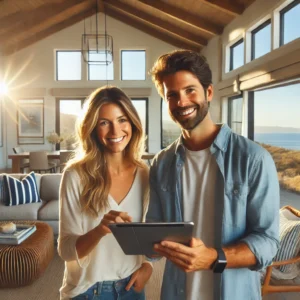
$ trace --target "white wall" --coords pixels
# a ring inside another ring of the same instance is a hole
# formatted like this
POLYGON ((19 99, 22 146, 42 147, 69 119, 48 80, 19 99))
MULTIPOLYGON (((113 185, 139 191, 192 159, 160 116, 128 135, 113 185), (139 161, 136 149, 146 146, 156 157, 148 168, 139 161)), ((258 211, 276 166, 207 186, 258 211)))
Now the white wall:
MULTIPOLYGON (((17 138, 16 111, 15 100, 21 98, 26 98, 44 93, 44 103, 45 107, 44 124, 45 128, 44 131, 45 137, 50 132, 55 130, 55 97, 51 95, 51 88, 96 88, 106 84, 106 81, 87 81, 87 75, 86 64, 83 63, 83 79, 80 81, 55 81, 55 50, 81 50, 81 37, 84 26, 82 21, 55 34, 48 37, 22 50, 11 56, 5 57, 5 66, 6 82, 10 82, 10 97, 6 97, 6 109, 9 114, 6 114, 7 119, 4 129, 7 125, 7 141, 3 148, 0 148, 0 167, 11 166, 11 161, 6 162, 6 157, 5 150, 8 149, 8 154, 12 154, 12 147, 17 146, 17 138)), ((160 96, 158 95, 149 75, 148 74, 145 81, 120 81, 120 49, 146 49, 146 70, 149 70, 158 56, 176 48, 168 44, 114 19, 107 16, 107 33, 113 36, 114 48, 114 80, 108 83, 123 88, 151 88, 151 94, 149 98, 149 132, 148 136, 149 144, 149 152, 156 152, 160 150, 160 108, 160 96)), ((50 150, 50 146, 46 140, 44 145, 21 145, 26 150, 43 149, 50 150)), ((103 15, 99 14, 99 24, 103 19, 103 15)), ((96 17, 92 17, 93 22, 96 17)), ((85 24, 89 24, 88 20, 85 24)))
MULTIPOLYGON (((226 102, 226 99, 221 99, 221 94, 218 88, 217 84, 233 78, 235 79, 237 75, 246 73, 261 67, 263 73, 264 66, 275 59, 282 61, 288 60, 290 54, 300 49, 300 44, 298 39, 278 48, 275 47, 271 52, 257 59, 245 64, 241 67, 229 72, 225 73, 225 56, 226 46, 235 42, 246 35, 247 30, 249 30, 258 22, 268 15, 272 18, 272 23, 274 15, 272 12, 286 3, 292 2, 292 0, 257 0, 245 10, 243 14, 237 17, 228 25, 224 29, 222 35, 211 39, 206 48, 202 52, 207 58, 212 70, 213 74, 214 94, 215 92, 214 100, 212 104, 213 108, 212 115, 213 119, 217 122, 224 121, 227 116, 224 117, 224 111, 222 115, 222 101, 226 102)), ((247 102, 247 99, 244 100, 244 106, 247 102)))
POLYGON ((214 88, 214 95, 213 100, 211 103, 210 113, 212 118, 214 122, 221 122, 221 108, 218 89, 217 90, 216 85, 219 81, 220 77, 219 75, 221 62, 220 49, 219 45, 220 43, 220 36, 216 36, 210 40, 206 48, 204 48, 201 52, 207 59, 207 60, 212 71, 212 80, 214 88))

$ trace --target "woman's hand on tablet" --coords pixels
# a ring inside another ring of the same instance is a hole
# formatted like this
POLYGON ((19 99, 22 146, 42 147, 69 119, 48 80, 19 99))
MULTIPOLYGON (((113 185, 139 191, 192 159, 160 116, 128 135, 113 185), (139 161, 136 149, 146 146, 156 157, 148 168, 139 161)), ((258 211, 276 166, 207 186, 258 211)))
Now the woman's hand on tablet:
POLYGON ((108 224, 115 223, 125 223, 132 222, 132 217, 129 216, 127 212, 117 211, 112 210, 105 214, 100 223, 96 228, 97 228, 97 232, 101 235, 104 236, 109 233, 111 233, 111 231, 108 226, 108 224))

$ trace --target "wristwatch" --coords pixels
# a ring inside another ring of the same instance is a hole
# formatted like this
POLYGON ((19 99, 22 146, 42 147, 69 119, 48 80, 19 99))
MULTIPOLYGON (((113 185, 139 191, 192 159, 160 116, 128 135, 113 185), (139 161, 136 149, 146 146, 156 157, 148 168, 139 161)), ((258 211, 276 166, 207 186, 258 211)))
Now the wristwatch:
POLYGON ((222 273, 226 267, 227 263, 226 257, 224 252, 221 247, 220 249, 217 249, 217 253, 218 253, 217 259, 213 264, 212 269, 214 273, 222 273))

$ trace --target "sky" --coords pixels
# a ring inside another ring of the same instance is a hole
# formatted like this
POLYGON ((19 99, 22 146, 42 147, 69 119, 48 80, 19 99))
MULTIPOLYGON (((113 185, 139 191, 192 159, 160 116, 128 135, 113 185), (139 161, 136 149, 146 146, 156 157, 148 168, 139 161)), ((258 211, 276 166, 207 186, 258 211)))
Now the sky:
POLYGON ((254 106, 255 126, 272 126, 289 127, 300 128, 300 83, 297 84, 281 87, 260 91, 254 92, 254 106))

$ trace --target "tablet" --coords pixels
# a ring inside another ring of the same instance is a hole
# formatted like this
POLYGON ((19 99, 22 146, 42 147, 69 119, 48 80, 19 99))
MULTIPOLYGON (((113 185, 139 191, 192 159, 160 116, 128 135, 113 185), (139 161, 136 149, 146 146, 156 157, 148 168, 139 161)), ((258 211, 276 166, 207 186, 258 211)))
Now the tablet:
POLYGON ((153 251, 153 245, 164 240, 172 241, 188 245, 193 235, 193 230, 194 222, 182 222, 160 223, 147 223, 133 222, 131 223, 114 223, 108 225, 123 251, 127 255, 145 255, 150 256, 157 253, 153 251))

